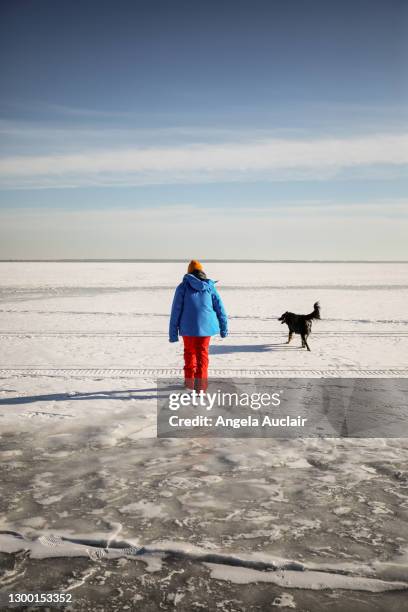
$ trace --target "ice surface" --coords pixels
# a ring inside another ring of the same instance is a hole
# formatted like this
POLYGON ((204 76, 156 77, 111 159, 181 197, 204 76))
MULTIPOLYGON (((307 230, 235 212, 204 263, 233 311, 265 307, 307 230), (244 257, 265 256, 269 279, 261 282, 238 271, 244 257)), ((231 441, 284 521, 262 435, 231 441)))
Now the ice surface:
MULTIPOLYGON (((14 590, 69 589, 85 602, 98 602, 108 610, 132 601, 143 609, 205 609, 242 610, 278 608, 282 601, 301 610, 404 610, 408 577, 408 441, 404 439, 316 439, 302 440, 216 439, 160 440, 156 438, 156 377, 168 369, 180 371, 183 346, 167 342, 167 325, 173 290, 185 271, 180 264, 0 264, 0 269, 0 457, 1 461, 0 542, 3 587, 14 590), (305 569, 269 570, 253 563, 272 563, 273 558, 305 569), (142 555, 124 554, 121 547, 145 548, 142 555)), ((208 264, 208 274, 216 279, 230 315, 231 334, 226 340, 214 339, 210 362, 214 372, 291 372, 300 376, 361 375, 370 370, 380 376, 407 376, 408 340, 408 264, 218 264, 208 264), (286 347, 286 328, 275 319, 284 311, 309 312, 315 300, 321 300, 323 320, 314 322, 310 353, 301 350, 298 337, 286 347)))

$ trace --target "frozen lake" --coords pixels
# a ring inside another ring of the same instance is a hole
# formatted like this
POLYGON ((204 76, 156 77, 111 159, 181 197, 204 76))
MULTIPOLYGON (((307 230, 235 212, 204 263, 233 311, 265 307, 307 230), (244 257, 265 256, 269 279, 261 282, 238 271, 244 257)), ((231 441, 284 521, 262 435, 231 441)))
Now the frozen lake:
MULTIPOLYGON (((72 610, 122 610, 124 605, 141 610, 266 610, 286 607, 303 611, 399 611, 408 609, 408 439, 156 439, 156 379, 181 374, 182 344, 168 344, 167 325, 174 289, 185 273, 182 263, 0 263, 0 458, 2 462, 0 512, 1 588, 5 591, 66 591, 73 594, 72 610)), ((212 341, 210 371, 213 377, 231 376, 308 377, 408 377, 408 264, 207 264, 207 275, 216 280, 230 318, 230 337, 212 341), (314 321, 309 353, 301 349, 298 335, 287 347, 287 329, 276 320, 285 310, 308 313, 317 299, 322 305, 322 321, 314 321)))

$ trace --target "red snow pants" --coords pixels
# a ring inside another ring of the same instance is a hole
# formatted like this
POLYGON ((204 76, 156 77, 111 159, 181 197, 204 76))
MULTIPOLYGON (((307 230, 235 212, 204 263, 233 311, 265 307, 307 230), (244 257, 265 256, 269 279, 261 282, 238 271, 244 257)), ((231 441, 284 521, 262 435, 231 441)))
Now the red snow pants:
POLYGON ((185 384, 189 389, 206 390, 208 385, 208 366, 209 360, 208 353, 211 337, 183 336, 184 346, 184 363, 185 361, 184 372, 185 384))

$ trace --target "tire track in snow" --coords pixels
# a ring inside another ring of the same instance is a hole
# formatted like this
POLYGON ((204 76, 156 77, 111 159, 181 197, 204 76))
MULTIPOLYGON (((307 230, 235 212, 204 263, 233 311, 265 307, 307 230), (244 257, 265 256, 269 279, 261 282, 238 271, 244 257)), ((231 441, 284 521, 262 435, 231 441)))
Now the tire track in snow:
MULTIPOLYGON (((16 366, 0 368, 0 378, 8 378, 17 376, 36 377, 54 377, 119 378, 163 378, 180 377, 183 372, 181 368, 98 368, 62 367, 56 368, 34 367, 20 367, 16 366)), ((255 368, 251 369, 243 368, 215 368, 209 370, 209 377, 246 377, 291 378, 334 377, 338 378, 345 377, 408 377, 408 368, 390 367, 379 369, 345 368, 332 369, 296 368, 283 369, 273 368, 263 369, 255 368)))
MULTIPOLYGON (((116 338, 139 337, 153 338, 156 337, 167 337, 168 333, 159 331, 133 331, 129 332, 115 331, 51 331, 14 331, 0 331, 0 337, 4 338, 9 337, 64 337, 112 337, 116 338)), ((313 336, 357 336, 380 337, 404 337, 408 338, 408 331, 365 331, 343 330, 332 330, 328 331, 313 331, 313 336)), ((259 336, 269 336, 286 338, 287 334, 280 331, 251 330, 243 332, 230 332, 229 337, 246 337, 251 338, 259 336)))

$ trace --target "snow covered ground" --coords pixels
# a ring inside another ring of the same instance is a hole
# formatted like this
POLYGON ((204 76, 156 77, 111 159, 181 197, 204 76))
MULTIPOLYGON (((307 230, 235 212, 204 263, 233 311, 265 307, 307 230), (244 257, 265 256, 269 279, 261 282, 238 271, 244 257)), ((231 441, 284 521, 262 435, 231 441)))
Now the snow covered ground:
MULTIPOLYGON (((171 609, 186 610, 272 610, 286 607, 303 611, 408 611, 408 439, 196 439, 156 439, 156 378, 181 374, 182 346, 167 343, 167 324, 174 288, 182 277, 185 265, 170 263, 0 263, 0 451, 1 467, 0 530, 1 592, 61 590, 72 593, 74 610, 171 609)), ((408 264, 207 264, 208 275, 219 280, 219 289, 230 317, 230 337, 212 341, 211 358, 212 376, 341 376, 408 377, 408 264), (308 313, 317 299, 322 303, 322 320, 314 323, 309 352, 300 349, 299 336, 286 346, 287 329, 276 320, 285 310, 308 313)))

